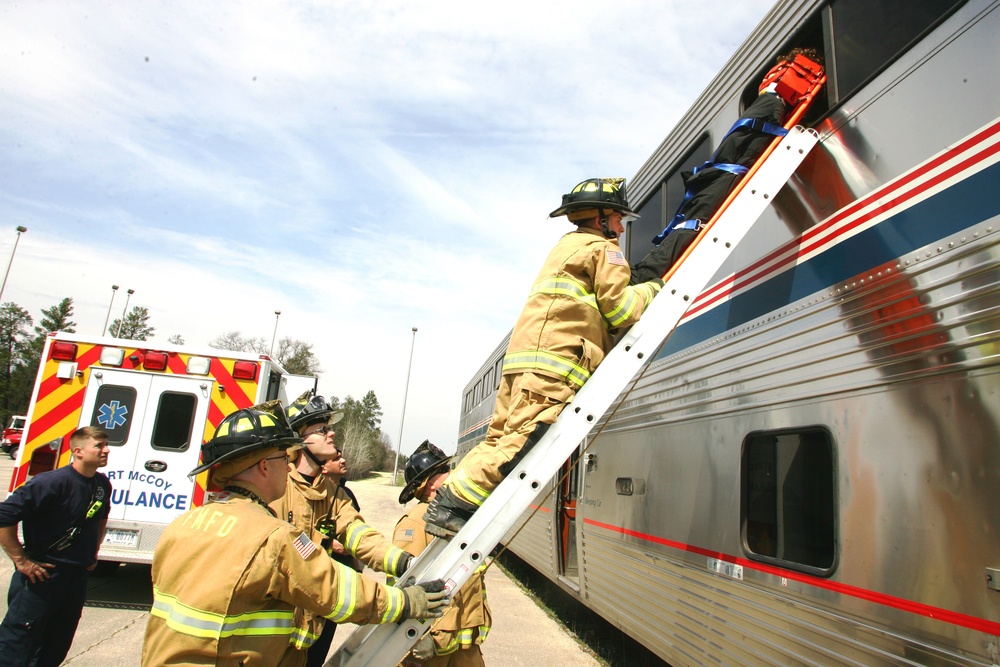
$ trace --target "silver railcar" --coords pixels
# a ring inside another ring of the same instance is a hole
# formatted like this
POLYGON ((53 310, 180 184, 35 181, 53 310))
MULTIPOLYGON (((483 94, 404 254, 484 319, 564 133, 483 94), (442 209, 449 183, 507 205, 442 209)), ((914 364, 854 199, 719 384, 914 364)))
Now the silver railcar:
MULTIPOLYGON (((1000 103, 1000 1, 789 0, 778 2, 630 182, 630 200, 642 206, 624 244, 632 261, 639 259, 684 195, 679 172, 705 160, 756 92, 756 83, 778 55, 795 46, 812 46, 824 54, 830 82, 804 121, 820 132, 821 142, 691 308, 678 328, 573 459, 524 517, 510 548, 563 588, 674 665, 997 665, 1000 661, 1000 103)), ((492 408, 504 340, 465 388, 458 452, 482 439, 492 408)))

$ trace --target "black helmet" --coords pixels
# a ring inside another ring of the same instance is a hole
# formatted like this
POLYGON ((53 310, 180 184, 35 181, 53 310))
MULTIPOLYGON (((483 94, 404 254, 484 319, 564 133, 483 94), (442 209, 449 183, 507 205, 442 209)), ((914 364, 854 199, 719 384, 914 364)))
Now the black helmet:
POLYGON ((624 178, 591 178, 576 185, 571 192, 562 196, 562 205, 551 213, 548 217, 558 217, 576 211, 591 209, 610 209, 621 212, 624 216, 638 217, 637 213, 633 212, 628 204, 624 178))
POLYGON ((332 425, 340 421, 345 415, 341 412, 336 412, 328 401, 323 396, 312 396, 312 391, 307 391, 289 405, 286 410, 287 415, 291 428, 296 431, 308 425, 323 422, 332 425))
POLYGON ((270 448, 286 449, 291 446, 301 444, 302 440, 290 427, 283 411, 276 400, 270 403, 239 410, 225 417, 217 428, 214 437, 201 446, 202 463, 188 474, 193 476, 225 461, 236 459, 261 449, 270 448))
POLYGON ((416 491, 426 480, 438 473, 447 470, 453 458, 448 456, 440 449, 425 439, 408 459, 404 471, 404 477, 407 483, 401 492, 399 498, 399 503, 404 504, 413 499, 416 491))

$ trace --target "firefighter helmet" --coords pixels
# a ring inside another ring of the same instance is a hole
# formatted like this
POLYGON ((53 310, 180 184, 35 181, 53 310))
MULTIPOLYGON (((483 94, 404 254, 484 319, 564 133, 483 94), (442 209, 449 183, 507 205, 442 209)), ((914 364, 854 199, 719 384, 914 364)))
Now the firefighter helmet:
POLYGON ((621 212, 623 215, 638 218, 638 214, 632 211, 627 200, 625 178, 591 178, 576 185, 571 192, 562 196, 562 205, 551 213, 548 217, 557 217, 577 211, 589 209, 609 209, 621 212))
POLYGON ((399 503, 404 504, 414 498, 416 492, 422 484, 436 474, 447 470, 453 458, 448 456, 441 450, 426 439, 408 459, 404 471, 404 477, 406 484, 399 496, 399 503))
POLYGON ((335 411, 330 403, 322 396, 313 396, 311 391, 306 391, 288 406, 286 410, 290 426, 297 432, 304 427, 321 422, 326 422, 329 426, 339 422, 343 417, 345 413, 335 411))
POLYGON ((239 410, 224 418, 217 428, 214 437, 203 445, 201 449, 202 463, 188 474, 192 476, 209 469, 223 462, 237 459, 259 450, 272 448, 283 449, 302 444, 301 438, 291 429, 280 405, 262 405, 239 410))

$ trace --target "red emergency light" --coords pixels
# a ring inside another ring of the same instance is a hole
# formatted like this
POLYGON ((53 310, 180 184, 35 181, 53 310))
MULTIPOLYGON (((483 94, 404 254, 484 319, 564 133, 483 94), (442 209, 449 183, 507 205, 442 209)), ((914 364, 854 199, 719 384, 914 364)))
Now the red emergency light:
POLYGON ((165 370, 167 366, 168 354, 164 352, 151 351, 147 351, 144 356, 142 364, 145 370, 154 371, 161 371, 165 370))
POLYGON ((50 359, 58 361, 74 361, 77 354, 77 344, 63 341, 57 341, 52 344, 50 351, 50 359))
POLYGON ((234 379, 239 380, 248 380, 252 381, 256 379, 258 369, 258 365, 256 362, 246 361, 236 361, 232 373, 234 379))

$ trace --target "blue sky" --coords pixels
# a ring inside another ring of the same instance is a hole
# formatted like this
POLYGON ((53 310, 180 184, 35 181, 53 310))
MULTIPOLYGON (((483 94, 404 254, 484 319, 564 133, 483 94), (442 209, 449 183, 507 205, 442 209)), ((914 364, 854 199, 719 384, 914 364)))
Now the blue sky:
POLYGON ((38 313, 67 296, 74 298, 78 333, 99 333, 111 304, 111 284, 121 285, 111 318, 121 316, 124 289, 136 290, 129 304, 149 307, 157 341, 178 333, 197 347, 230 330, 271 339, 279 309, 277 334, 312 342, 322 366, 320 393, 359 397, 374 389, 384 409, 383 429, 397 440, 413 327, 417 326, 401 450, 408 453, 425 438, 453 451, 463 386, 513 324, 541 261, 569 223, 546 218, 565 192, 585 177, 633 175, 770 7, 770 0, 470 3, 447 0, 346 2, 38 2, 0 6, 0 260, 8 260, 18 225, 24 226, 3 298, 38 313))

